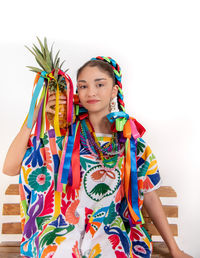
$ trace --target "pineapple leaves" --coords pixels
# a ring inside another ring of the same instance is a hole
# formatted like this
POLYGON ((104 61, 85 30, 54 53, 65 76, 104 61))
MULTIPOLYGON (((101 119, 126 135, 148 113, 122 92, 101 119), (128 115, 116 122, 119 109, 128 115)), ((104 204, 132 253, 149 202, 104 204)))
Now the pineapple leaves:
POLYGON ((54 76, 57 80, 58 76, 58 72, 59 68, 57 67, 56 66, 54 72, 54 76))
POLYGON ((70 69, 67 69, 63 72, 65 73, 70 69))
MULTIPOLYGON (((51 48, 48 48, 47 39, 45 36, 44 40, 44 44, 37 36, 37 38, 39 45, 38 47, 37 44, 33 44, 32 48, 25 46, 34 56, 36 61, 39 66, 39 68, 31 66, 27 66, 30 70, 36 73, 42 73, 40 72, 45 71, 50 74, 53 70, 53 74, 55 78, 55 79, 50 80, 50 85, 52 90, 56 91, 57 87, 56 81, 57 81, 59 85, 59 89, 62 91, 66 88, 66 83, 63 76, 59 75, 58 74, 59 68, 60 70, 65 62, 65 61, 60 62, 60 56, 59 58, 60 49, 56 54, 54 59, 53 54, 53 50, 54 42, 51 46, 51 48)), ((68 70, 68 69, 64 71, 65 74, 68 70)))
POLYGON ((38 37, 37 38, 39 43, 44 57, 45 59, 45 52, 44 47, 42 43, 38 37))
POLYGON ((60 68, 60 70, 65 62, 65 60, 61 63, 60 68))
POLYGON ((41 67, 45 69, 44 70, 48 73, 52 72, 51 71, 51 67, 49 67, 47 63, 46 63, 44 59, 43 60, 40 56, 36 56, 36 60, 41 67))
POLYGON ((40 73, 44 70, 38 69, 40 68, 29 66, 25 66, 28 68, 32 71, 36 72, 37 74, 39 72, 40 73))
POLYGON ((52 69, 51 64, 51 58, 50 53, 48 49, 47 40, 48 39, 44 38, 44 43, 45 57, 46 62, 48 66, 52 69))
POLYGON ((58 57, 60 50, 59 50, 56 55, 53 63, 54 65, 54 69, 56 66, 56 65, 58 57))
POLYGON ((53 58, 53 48, 54 42, 51 47, 50 54, 51 63, 52 71, 54 67, 53 58))
POLYGON ((55 67, 59 67, 60 58, 58 58, 56 63, 55 66, 55 67))
POLYGON ((35 53, 27 46, 25 45, 26 48, 36 57, 35 53))
POLYGON ((36 53, 37 55, 37 53, 41 55, 43 58, 43 55, 41 51, 39 50, 35 44, 33 44, 34 48, 33 48, 36 53))

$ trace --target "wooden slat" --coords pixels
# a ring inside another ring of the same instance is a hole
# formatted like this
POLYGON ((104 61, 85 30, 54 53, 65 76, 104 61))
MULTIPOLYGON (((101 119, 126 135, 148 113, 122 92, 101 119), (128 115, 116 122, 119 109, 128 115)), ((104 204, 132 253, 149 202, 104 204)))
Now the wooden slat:
MULTIPOLYGON (((162 205, 163 208, 166 216, 172 218, 177 218, 178 216, 178 207, 175 205, 162 205)), ((149 217, 148 213, 147 212, 143 206, 142 211, 142 213, 144 218, 149 217)))
POLYGON ((20 241, 2 241, 4 242, 0 242, 0 247, 19 247, 20 245, 20 241))
POLYGON ((18 203, 14 204, 10 204, 11 203, 7 204, 3 204, 3 215, 20 215, 20 205, 18 203))
POLYGON ((1 253, 1 249, 0 251, 0 258, 22 258, 22 256, 18 253, 3 253, 5 252, 1 253))
POLYGON ((6 190, 5 193, 7 195, 19 195, 19 184, 10 184, 6 190))
POLYGON ((157 193, 159 197, 177 197, 177 195, 173 188, 169 186, 162 186, 156 190, 157 193))
MULTIPOLYGON (((154 225, 155 224, 150 223, 146 223, 145 222, 144 227, 148 232, 151 236, 157 236, 161 235, 159 233, 154 225)), ((170 228, 172 232, 173 236, 178 236, 178 231, 177 224, 169 224, 170 228)))
POLYGON ((15 222, 11 223, 2 223, 2 234, 21 234, 22 232, 21 227, 21 223, 19 222, 15 222))
POLYGON ((18 241, 5 241, 0 243, 0 258, 18 258, 22 257, 20 255, 20 242, 18 241))
POLYGON ((151 257, 154 258, 158 258, 158 257, 160 258, 162 257, 165 258, 163 257, 167 258, 171 258, 171 255, 169 254, 169 250, 165 243, 163 242, 153 242, 153 253, 151 257))
MULTIPOLYGON (((2 253, 6 254, 4 253, 11 253, 20 254, 20 247, 14 247, 11 246, 7 247, 0 247, 0 254, 2 253)), ((6 256, 1 256, 4 257, 8 257, 6 256)), ((12 256, 15 257, 17 256, 12 256)), ((10 257, 12 257, 11 255, 10 257)))

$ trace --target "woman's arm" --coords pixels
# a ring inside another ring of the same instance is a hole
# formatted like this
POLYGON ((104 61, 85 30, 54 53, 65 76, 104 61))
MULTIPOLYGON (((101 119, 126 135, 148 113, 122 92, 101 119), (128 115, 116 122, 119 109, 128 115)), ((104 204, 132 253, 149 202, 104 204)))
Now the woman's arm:
MULTIPOLYGON (((10 176, 14 176, 20 174, 21 164, 24 156, 27 149, 28 142, 32 129, 28 128, 27 125, 27 121, 26 121, 15 138, 14 139, 10 146, 5 159, 3 167, 3 173, 10 176)), ((34 112, 33 119, 33 123, 32 128, 33 128, 37 119, 38 114, 41 103, 41 101, 40 101, 37 106, 34 112)))
POLYGON ((179 248, 176 243, 172 233, 171 231, 166 217, 160 200, 158 196, 157 195, 156 191, 152 191, 144 194, 144 206, 152 220, 157 229, 170 250, 171 255, 175 258, 180 258, 178 257, 184 258, 191 257, 179 249, 179 248))
POLYGON ((20 172, 21 164, 26 151, 29 138, 31 133, 31 129, 27 128, 27 121, 23 126, 20 131, 15 138, 11 144, 8 151, 4 162, 3 169, 3 173, 10 176, 14 176, 19 174, 20 172))
MULTIPOLYGON (((27 120, 11 144, 8 151, 4 162, 3 169, 3 173, 10 176, 14 176, 20 174, 21 164, 24 156, 27 149, 27 147, 29 139, 32 129, 28 128, 27 127, 27 120)), ((51 108, 56 104, 56 99, 55 94, 49 96, 48 101, 46 107, 46 113, 50 113, 55 115, 55 110, 51 108)), ((32 128, 33 128, 36 122, 41 104, 42 100, 41 100, 35 109, 33 117, 33 123, 32 128)), ((60 96, 59 99, 59 104, 66 104, 66 97, 64 96, 60 96)))

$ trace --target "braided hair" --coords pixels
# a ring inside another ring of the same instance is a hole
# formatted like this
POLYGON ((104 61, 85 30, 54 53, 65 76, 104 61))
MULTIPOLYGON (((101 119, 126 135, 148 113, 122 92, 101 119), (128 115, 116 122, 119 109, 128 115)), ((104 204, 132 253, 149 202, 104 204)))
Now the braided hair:
POLYGON ((122 78, 121 69, 119 65, 117 64, 115 60, 110 57, 98 56, 95 58, 93 58, 87 62, 80 68, 79 69, 77 73, 77 78, 82 70, 86 67, 89 66, 96 66, 104 70, 109 73, 115 84, 119 85, 117 97, 118 109, 125 112, 125 108, 124 107, 125 105, 123 100, 124 96, 123 97, 121 78, 122 78))

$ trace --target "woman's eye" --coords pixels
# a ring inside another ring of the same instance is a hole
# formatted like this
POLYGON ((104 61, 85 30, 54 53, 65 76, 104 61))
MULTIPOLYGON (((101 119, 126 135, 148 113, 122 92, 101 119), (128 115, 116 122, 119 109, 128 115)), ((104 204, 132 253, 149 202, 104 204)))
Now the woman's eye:
POLYGON ((84 85, 77 86, 81 89, 84 89, 88 86, 84 85))
POLYGON ((105 85, 103 84, 99 83, 101 84, 97 84, 97 87, 101 87, 105 85))

